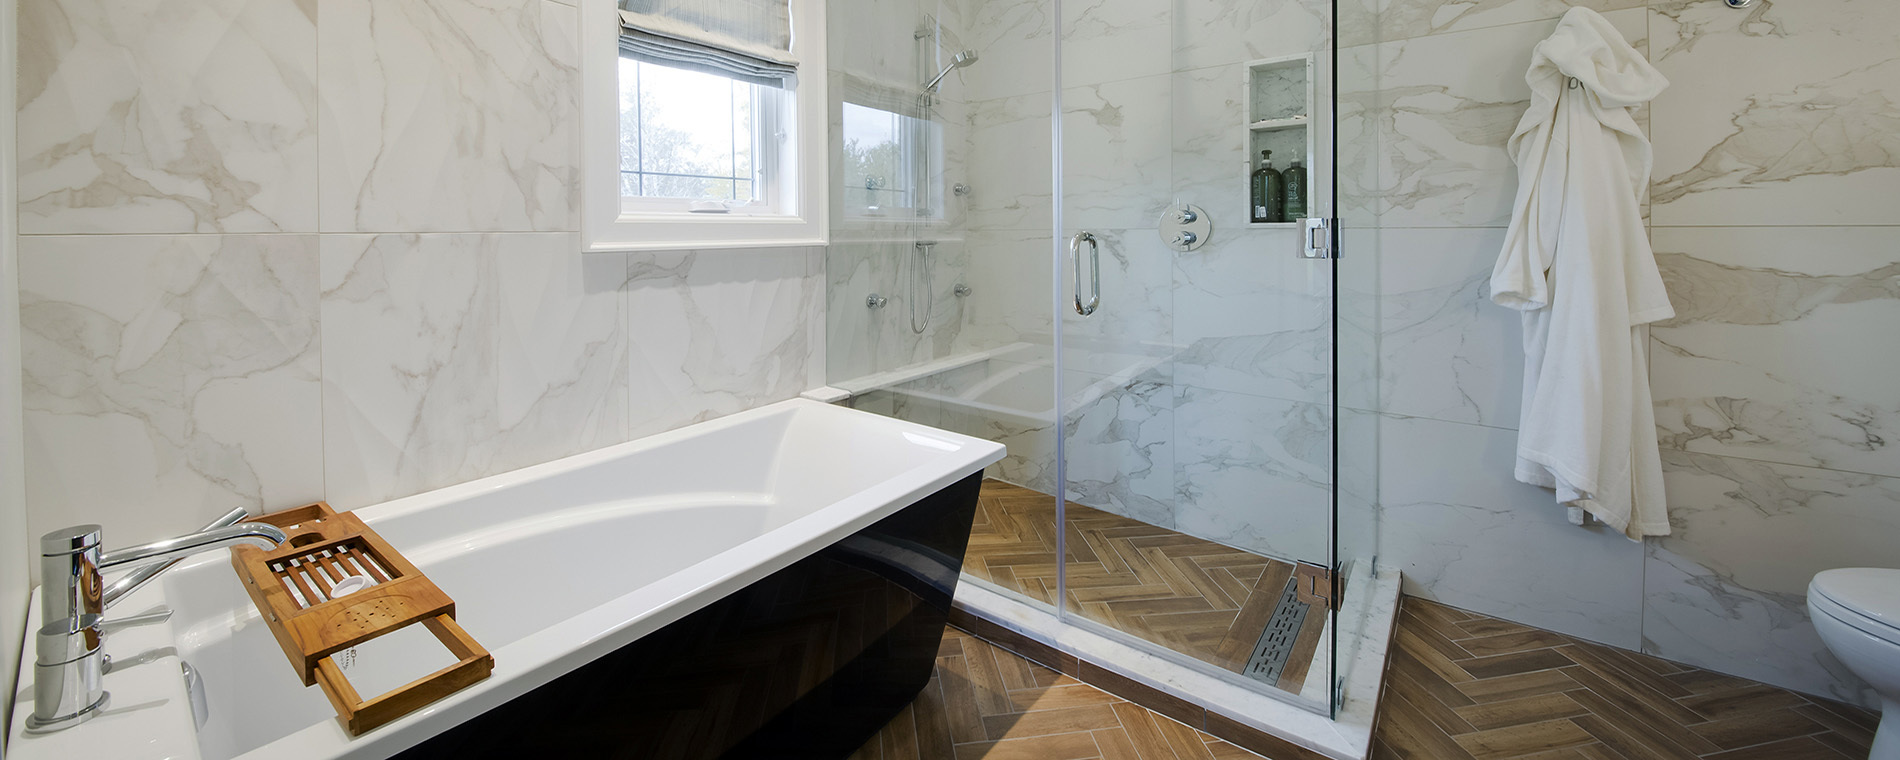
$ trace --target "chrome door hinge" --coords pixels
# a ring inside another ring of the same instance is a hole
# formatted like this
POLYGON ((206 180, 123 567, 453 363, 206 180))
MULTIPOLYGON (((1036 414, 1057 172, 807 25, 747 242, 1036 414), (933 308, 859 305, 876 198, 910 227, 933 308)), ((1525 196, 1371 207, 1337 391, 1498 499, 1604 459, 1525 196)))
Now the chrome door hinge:
POLYGON ((1332 259, 1338 257, 1335 236, 1335 218, 1308 218, 1303 220, 1302 258, 1311 259, 1332 259))
POLYGON ((1325 566, 1304 561, 1299 561, 1294 569, 1295 594, 1300 601, 1309 604, 1324 604, 1330 608, 1334 608, 1335 596, 1334 592, 1333 573, 1325 566))

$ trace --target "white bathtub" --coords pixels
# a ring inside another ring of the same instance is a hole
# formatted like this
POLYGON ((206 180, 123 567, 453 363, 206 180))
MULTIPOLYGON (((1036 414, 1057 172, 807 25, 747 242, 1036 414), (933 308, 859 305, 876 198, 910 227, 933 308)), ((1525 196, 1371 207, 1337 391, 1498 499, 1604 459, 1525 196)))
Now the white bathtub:
POLYGON ((303 688, 242 590, 223 551, 181 565, 107 614, 134 614, 162 602, 177 610, 171 623, 113 634, 106 648, 123 666, 105 677, 114 709, 79 727, 39 737, 19 733, 30 702, 16 708, 9 758, 72 757, 74 751, 113 757, 293 758, 382 757, 403 750, 625 645, 980 471, 1003 456, 1002 445, 815 402, 794 400, 523 470, 355 510, 457 601, 458 621, 495 656, 492 677, 373 732, 351 739, 316 687, 303 688), (209 706, 208 723, 194 734, 176 660, 182 659, 201 673, 209 706))

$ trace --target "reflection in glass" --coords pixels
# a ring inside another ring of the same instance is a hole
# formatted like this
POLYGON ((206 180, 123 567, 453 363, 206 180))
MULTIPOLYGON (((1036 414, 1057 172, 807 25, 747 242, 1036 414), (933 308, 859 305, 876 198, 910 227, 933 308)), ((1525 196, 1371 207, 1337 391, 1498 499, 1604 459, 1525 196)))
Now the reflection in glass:
POLYGON ((930 156, 939 149, 939 127, 934 122, 846 101, 842 106, 842 188, 845 208, 856 214, 878 215, 901 209, 914 212, 928 207, 925 169, 930 156))

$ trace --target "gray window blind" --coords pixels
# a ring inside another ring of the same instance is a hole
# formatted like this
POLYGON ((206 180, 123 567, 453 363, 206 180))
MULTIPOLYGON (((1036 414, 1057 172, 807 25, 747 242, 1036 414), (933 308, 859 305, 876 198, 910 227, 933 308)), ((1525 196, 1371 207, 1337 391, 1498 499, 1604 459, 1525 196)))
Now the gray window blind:
POLYGON ((797 61, 791 54, 792 33, 788 0, 620 0, 620 49, 623 56, 662 65, 701 71, 768 86, 787 87, 795 80, 797 61))

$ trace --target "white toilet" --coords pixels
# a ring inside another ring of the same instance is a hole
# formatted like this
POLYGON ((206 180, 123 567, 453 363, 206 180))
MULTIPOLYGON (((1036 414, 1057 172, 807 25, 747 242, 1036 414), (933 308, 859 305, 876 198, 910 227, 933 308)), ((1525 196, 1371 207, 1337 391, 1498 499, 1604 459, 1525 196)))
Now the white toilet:
POLYGON ((1872 686, 1882 701, 1882 720, 1869 760, 1900 760, 1900 569, 1846 568, 1823 571, 1814 577, 1808 589, 1808 604, 1812 621, 1824 643, 1847 668, 1872 686))

